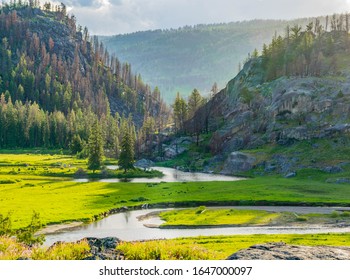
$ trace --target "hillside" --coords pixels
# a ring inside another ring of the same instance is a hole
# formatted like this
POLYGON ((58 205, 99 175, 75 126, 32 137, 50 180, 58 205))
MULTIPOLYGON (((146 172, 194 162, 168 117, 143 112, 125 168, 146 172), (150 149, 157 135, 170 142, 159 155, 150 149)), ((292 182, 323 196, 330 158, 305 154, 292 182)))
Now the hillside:
MULTIPOLYGON (((200 129, 203 144, 211 153, 212 157, 205 162, 202 167, 207 170, 214 170, 229 174, 238 174, 254 169, 251 174, 262 175, 276 172, 285 175, 295 176, 298 170, 316 169, 321 172, 320 178, 326 174, 340 173, 349 170, 350 93, 350 40, 348 22, 335 17, 330 31, 325 31, 322 25, 317 21, 309 24, 305 27, 297 26, 291 28, 289 35, 274 37, 271 43, 265 46, 261 56, 251 58, 236 77, 229 82, 226 87, 216 95, 186 123, 187 132, 194 134, 200 129)), ((332 178, 341 182, 350 182, 347 172, 343 177, 332 178)))
MULTIPOLYGON (((284 34, 287 26, 304 25, 310 21, 306 19, 299 19, 294 21, 271 20, 258 20, 221 24, 189 26, 177 29, 139 32, 123 35, 99 37, 111 53, 115 53, 120 59, 131 63, 134 70, 142 74, 145 81, 151 85, 159 87, 165 100, 169 103, 173 102, 178 91, 184 96, 188 96, 193 89, 197 88, 203 94, 209 93, 215 81, 222 89, 226 84, 238 71, 239 66, 255 48, 261 49, 264 43, 268 42, 275 33, 284 34)), ((321 18, 322 23, 325 18, 321 18)))
POLYGON ((129 124, 133 123, 139 128, 143 124, 145 112, 152 117, 159 116, 161 104, 160 93, 151 89, 141 78, 132 72, 129 64, 121 63, 118 59, 107 52, 95 37, 90 37, 88 30, 77 24, 74 15, 68 15, 64 4, 58 5, 47 3, 42 7, 37 6, 33 1, 7 4, 0 7, 0 96, 0 148, 31 147, 52 147, 67 148, 74 135, 86 142, 93 122, 97 119, 103 128, 105 143, 113 144, 115 136, 121 123, 120 117, 126 119, 130 114, 129 124))

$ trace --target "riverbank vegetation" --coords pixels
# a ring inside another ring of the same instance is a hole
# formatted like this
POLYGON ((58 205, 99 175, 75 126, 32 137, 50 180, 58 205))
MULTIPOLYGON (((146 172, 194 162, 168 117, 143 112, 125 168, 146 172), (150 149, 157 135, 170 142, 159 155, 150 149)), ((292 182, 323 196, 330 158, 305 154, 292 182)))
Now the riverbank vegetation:
POLYGON ((85 240, 75 243, 59 243, 49 248, 45 248, 36 246, 35 247, 31 247, 20 242, 14 238, 3 236, 0 239, 0 260, 16 260, 21 259, 44 260, 80 260, 87 257, 90 253, 90 248, 87 242, 85 240))
POLYGON ((126 259, 133 260, 157 259, 168 259, 177 256, 181 259, 201 259, 198 257, 203 257, 203 259, 218 260, 222 260, 239 250, 244 249, 256 244, 261 244, 271 242, 284 242, 288 244, 311 246, 350 246, 350 234, 283 234, 261 235, 255 235, 214 236, 201 236, 193 238, 180 238, 169 240, 165 240, 141 242, 125 242, 116 247, 124 254, 126 259), (191 250, 184 249, 180 255, 178 248, 191 248, 191 250))

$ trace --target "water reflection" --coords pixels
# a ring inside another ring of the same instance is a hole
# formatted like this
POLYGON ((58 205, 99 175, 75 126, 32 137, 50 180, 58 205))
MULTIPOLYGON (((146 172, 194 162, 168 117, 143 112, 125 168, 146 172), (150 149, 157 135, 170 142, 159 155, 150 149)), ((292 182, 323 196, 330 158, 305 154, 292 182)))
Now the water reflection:
MULTIPOLYGON (((95 181, 109 183, 120 182, 143 183, 150 183, 171 182, 175 182, 208 181, 232 181, 243 180, 243 178, 231 176, 222 175, 218 174, 212 174, 197 172, 184 172, 173 168, 159 167, 152 167, 151 170, 157 170, 163 173, 165 175, 161 178, 141 178, 123 179, 113 178, 107 179, 93 180, 82 178, 74 180, 76 182, 84 182, 95 181)), ((117 169, 117 166, 107 166, 108 169, 113 170, 117 169)))

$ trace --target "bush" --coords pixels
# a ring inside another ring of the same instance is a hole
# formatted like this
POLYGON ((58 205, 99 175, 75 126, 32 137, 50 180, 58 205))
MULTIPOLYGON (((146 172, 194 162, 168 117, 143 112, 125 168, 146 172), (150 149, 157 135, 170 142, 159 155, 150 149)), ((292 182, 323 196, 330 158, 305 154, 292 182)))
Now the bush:
POLYGON ((11 213, 8 213, 7 216, 2 216, 4 215, 0 214, 0 236, 2 236, 7 235, 7 236, 11 235, 12 231, 11 217, 11 213))
POLYGON ((84 177, 86 177, 87 173, 83 168, 78 168, 74 175, 74 176, 79 178, 84 177))
POLYGON ((44 235, 39 236, 35 237, 34 234, 39 230, 42 228, 42 224, 40 220, 40 214, 34 211, 33 212, 31 223, 25 228, 20 229, 16 232, 17 240, 27 245, 32 246, 35 244, 42 244, 46 240, 45 239, 44 235))
POLYGON ((7 180, 9 179, 5 180, 7 179, 3 180, 0 180, 0 184, 13 184, 17 182, 13 180, 7 180))
POLYGON ((339 218, 340 214, 338 213, 340 212, 334 211, 330 214, 331 218, 339 218))

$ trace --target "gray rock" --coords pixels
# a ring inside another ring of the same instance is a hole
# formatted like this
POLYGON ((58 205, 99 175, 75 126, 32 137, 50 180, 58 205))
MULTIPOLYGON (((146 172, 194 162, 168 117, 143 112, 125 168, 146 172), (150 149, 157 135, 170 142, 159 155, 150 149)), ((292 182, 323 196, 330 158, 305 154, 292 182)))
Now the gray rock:
POLYGON ((350 179, 348 178, 339 178, 337 179, 336 179, 335 183, 340 184, 344 184, 345 183, 350 184, 350 179))
POLYGON ((322 171, 333 174, 339 173, 344 171, 341 167, 337 166, 328 166, 324 168, 323 167, 322 171))
POLYGON ((240 152, 232 152, 229 156, 225 162, 222 171, 219 173, 226 174, 233 174, 241 172, 243 172, 251 170, 256 159, 250 155, 240 152))
POLYGON ((124 258, 122 254, 118 251, 116 250, 116 246, 121 242, 118 238, 112 237, 100 238, 88 237, 86 239, 90 247, 91 256, 90 256, 84 260, 117 260, 122 259, 124 258))
POLYGON ((284 243, 267 243, 269 244, 254 245, 247 249, 240 250, 227 258, 229 260, 350 260, 350 247, 317 246, 303 246, 287 245, 284 243))
POLYGON ((267 164, 264 169, 265 172, 272 172, 276 170, 276 166, 273 164, 267 164))
POLYGON ((296 172, 292 172, 288 173, 286 176, 285 174, 285 178, 291 178, 296 177, 297 173, 296 175, 296 172))

